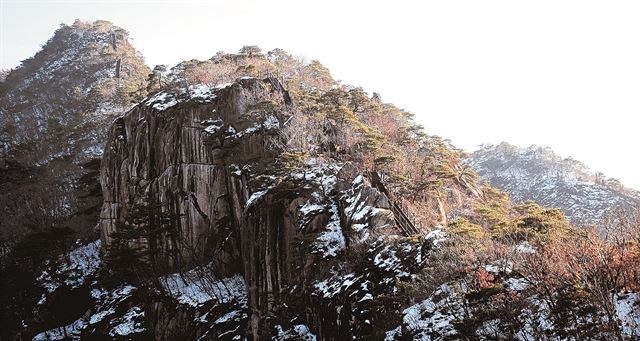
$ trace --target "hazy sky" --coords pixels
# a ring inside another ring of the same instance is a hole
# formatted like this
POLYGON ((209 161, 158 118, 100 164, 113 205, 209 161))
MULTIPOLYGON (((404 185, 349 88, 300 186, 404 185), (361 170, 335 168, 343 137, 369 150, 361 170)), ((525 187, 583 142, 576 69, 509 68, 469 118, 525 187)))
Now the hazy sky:
POLYGON ((1 68, 13 67, 35 53, 61 23, 71 23, 77 18, 90 20, 106 19, 130 31, 135 46, 144 54, 149 65, 171 64, 191 58, 206 59, 221 50, 234 52, 244 45, 260 45, 265 51, 277 47, 310 59, 318 59, 331 70, 335 78, 347 84, 361 85, 369 92, 378 91, 384 99, 412 112, 429 133, 443 136, 468 151, 475 150, 478 144, 506 141, 522 146, 534 144, 551 146, 560 156, 571 156, 588 164, 592 169, 620 179, 627 185, 640 189, 639 127, 640 95, 640 1, 539 0, 535 1, 459 1, 453 0, 431 1, 332 1, 248 1, 154 1, 96 0, 90 1, 0 0, 0 36, 1 68))

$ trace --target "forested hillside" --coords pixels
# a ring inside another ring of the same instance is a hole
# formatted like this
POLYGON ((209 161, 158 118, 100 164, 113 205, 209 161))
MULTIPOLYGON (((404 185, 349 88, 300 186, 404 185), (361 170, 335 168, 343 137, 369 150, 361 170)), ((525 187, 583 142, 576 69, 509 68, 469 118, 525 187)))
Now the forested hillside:
POLYGON ((0 204, 3 216, 12 218, 0 221, 0 242, 8 247, 22 236, 52 228, 68 227, 77 231, 86 229, 95 220, 101 197, 95 181, 108 124, 146 94, 146 82, 149 71, 142 58, 128 41, 128 32, 105 21, 88 22, 77 21, 71 25, 62 25, 36 55, 24 61, 15 69, 5 72, 0 87, 0 183, 3 193, 0 204))

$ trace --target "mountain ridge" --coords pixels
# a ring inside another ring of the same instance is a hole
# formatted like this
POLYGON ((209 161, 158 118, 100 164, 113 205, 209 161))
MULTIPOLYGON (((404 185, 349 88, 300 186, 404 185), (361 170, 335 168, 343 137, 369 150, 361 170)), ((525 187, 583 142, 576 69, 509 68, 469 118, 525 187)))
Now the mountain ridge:
POLYGON ((564 158, 557 155, 551 148, 534 145, 522 148, 504 142, 495 146, 487 146, 471 154, 464 164, 475 170, 482 179, 509 193, 515 201, 522 202, 531 200, 548 207, 557 207, 563 209, 571 219, 578 223, 594 224, 601 221, 607 214, 607 210, 614 207, 627 209, 640 204, 640 191, 625 187, 617 179, 607 178, 601 173, 591 171, 587 165, 570 157, 564 158))

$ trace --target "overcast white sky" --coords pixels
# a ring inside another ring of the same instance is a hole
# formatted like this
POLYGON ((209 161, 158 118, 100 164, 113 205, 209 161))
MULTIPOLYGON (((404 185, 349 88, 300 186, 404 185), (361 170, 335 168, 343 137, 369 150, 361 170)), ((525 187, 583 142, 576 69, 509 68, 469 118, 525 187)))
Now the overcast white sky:
POLYGON ((221 50, 232 52, 244 45, 258 45, 267 50, 278 47, 310 59, 318 59, 330 69, 335 77, 348 84, 361 85, 369 92, 378 91, 384 100, 413 112, 429 133, 449 138, 459 147, 472 152, 481 143, 497 143, 505 141, 522 146, 534 144, 551 146, 560 156, 571 156, 588 164, 592 169, 620 179, 627 185, 640 189, 639 127, 640 95, 640 1, 539 0, 535 1, 455 1, 345 1, 278 1, 237 0, 227 1, 182 1, 100 0, 87 1, 23 0, 0 0, 0 66, 6 68, 18 65, 19 61, 33 55, 61 23, 71 23, 77 18, 89 20, 106 19, 130 31, 134 44, 145 56, 149 65, 171 64, 191 58, 206 59, 221 50))

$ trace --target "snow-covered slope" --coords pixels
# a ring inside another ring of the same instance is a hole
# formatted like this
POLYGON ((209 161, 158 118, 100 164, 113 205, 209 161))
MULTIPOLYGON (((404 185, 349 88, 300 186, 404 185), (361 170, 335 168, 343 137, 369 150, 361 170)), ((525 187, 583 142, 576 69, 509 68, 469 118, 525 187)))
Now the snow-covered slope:
POLYGON ((512 199, 519 202, 531 200, 548 207, 556 207, 562 209, 570 219, 577 223, 595 224, 612 208, 633 206, 640 204, 640 192, 626 188, 614 179, 607 179, 600 173, 594 173, 584 164, 571 158, 562 158, 547 147, 532 146, 522 149, 504 142, 499 145, 486 147, 473 153, 466 162, 485 180, 494 186, 509 193, 512 199))

